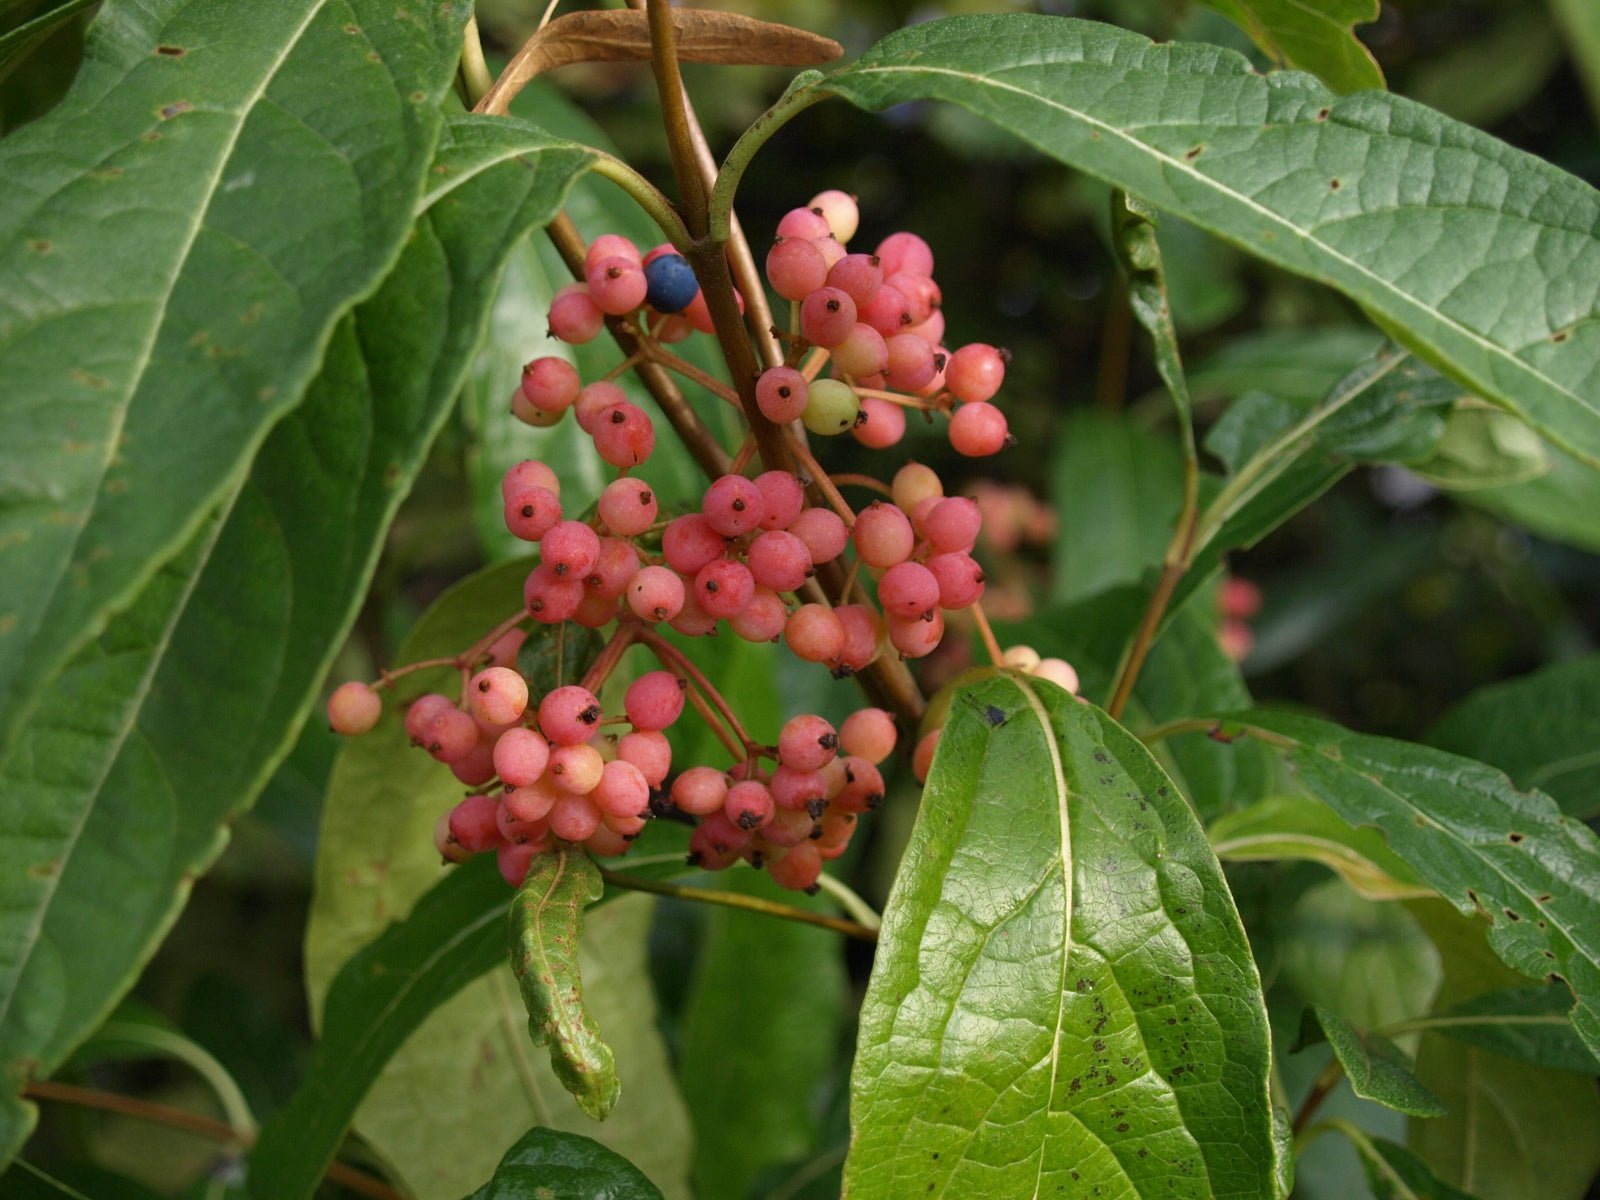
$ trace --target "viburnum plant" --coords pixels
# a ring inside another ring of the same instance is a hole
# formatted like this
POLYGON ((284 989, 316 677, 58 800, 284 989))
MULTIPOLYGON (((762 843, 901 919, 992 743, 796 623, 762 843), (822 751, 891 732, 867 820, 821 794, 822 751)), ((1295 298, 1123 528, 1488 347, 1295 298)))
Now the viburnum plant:
MULTIPOLYGON (((310 1196, 324 1179, 369 1195, 474 1196, 1277 1197, 1360 1185, 1324 1151, 1344 1140, 1374 1197, 1580 1197, 1600 1167, 1600 843, 1590 828, 1600 660, 1472 698, 1426 747, 1252 704, 1237 669, 1262 595, 1223 567, 1359 465, 1404 465, 1462 488, 1505 478, 1522 445, 1562 456, 1581 496, 1600 460, 1600 195, 1577 178, 1383 88, 1345 23, 1311 31, 1264 3, 1249 27, 1314 75, 1064 17, 958 16, 899 30, 842 67, 837 43, 785 25, 662 1, 545 17, 496 76, 465 0, 106 1, 76 83, 53 113, 0 141, 0 392, 9 418, 0 509, 0 1039, 7 1077, 0 1129, 8 1185, 64 1188, 26 1162, 40 1102, 106 1103, 65 1077, 133 1027, 118 1003, 317 705, 347 742, 329 778, 305 965, 318 1042, 292 1097, 261 1114, 203 1051, 184 1051, 224 1099, 229 1190, 270 1200, 310 1196), (945 322, 937 242, 887 223, 842 186, 801 190, 769 230, 735 216, 739 185, 794 116, 831 97, 871 110, 942 99, 1109 186, 1108 242, 1178 429, 1154 550, 1126 574, 1041 611, 984 605, 1025 523, 996 483, 1040 435, 1012 417, 1012 355, 945 322), (1248 391, 1197 427, 1156 231, 1162 210, 1351 299, 1381 332, 1311 394, 1248 391), (450 589, 419 619, 395 660, 320 688, 352 627, 395 512, 459 395, 472 399, 506 269, 539 270, 531 235, 569 274, 542 292, 529 343, 493 346, 521 367, 514 391, 472 411, 494 564, 450 589), (1331 918, 1414 935, 1425 987, 1283 965, 1271 889, 1309 863, 1331 918), (636 63, 655 76, 670 183, 627 165, 537 76, 577 62, 636 63), (684 62, 807 68, 718 160, 683 82, 684 62), (868 946, 847 1094, 827 1095, 825 1067, 845 1018, 844 941, 868 946), (1484 1105, 1501 1090, 1561 1136, 1486 1153, 1484 1105), (682 943, 696 948, 681 1038, 663 1041, 652 991, 682 943), (858 892, 863 837, 899 848, 881 916, 858 892), (353 1127, 382 1166, 336 1158, 353 1127)), ((18 55, 82 5, 64 4, 0 40, 18 55)))

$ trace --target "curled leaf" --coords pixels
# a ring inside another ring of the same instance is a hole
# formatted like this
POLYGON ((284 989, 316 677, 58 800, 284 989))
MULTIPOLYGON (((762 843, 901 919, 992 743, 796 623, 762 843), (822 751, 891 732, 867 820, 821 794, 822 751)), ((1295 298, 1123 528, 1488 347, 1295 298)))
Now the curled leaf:
POLYGON ((578 955, 584 907, 599 900, 605 888, 598 870, 585 854, 560 850, 536 856, 510 908, 511 961, 529 1016, 529 1032, 535 1042, 548 1045, 553 1071, 588 1115, 603 1121, 621 1094, 614 1059, 583 1002, 578 955))
MULTIPOLYGON (((505 113, 512 97, 535 76, 554 68, 581 62, 643 62, 652 58, 647 14, 641 8, 574 12, 549 22, 528 39, 475 110, 498 115, 505 113)), ((678 56, 682 61, 742 65, 810 66, 839 58, 843 48, 831 39, 799 29, 730 12, 678 8, 671 12, 678 56)))

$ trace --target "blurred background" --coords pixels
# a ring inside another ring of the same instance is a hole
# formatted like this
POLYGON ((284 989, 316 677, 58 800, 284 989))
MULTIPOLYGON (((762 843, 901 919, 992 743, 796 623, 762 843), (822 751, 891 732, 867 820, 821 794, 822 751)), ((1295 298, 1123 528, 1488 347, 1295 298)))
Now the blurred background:
MULTIPOLYGON (((940 431, 913 424, 902 454, 937 466, 950 490, 983 497, 991 614, 1035 632, 1106 589, 1134 584, 1161 553, 1177 506, 1178 460, 1170 409, 1107 245, 1107 189, 953 109, 912 104, 878 116, 831 103, 804 112, 763 150, 740 190, 740 215, 759 252, 779 215, 826 187, 858 195, 867 247, 898 228, 916 231, 934 247, 950 346, 976 340, 1009 347, 1013 358, 1001 400, 1025 447, 986 461, 955 457, 940 431)), ((1357 468, 1256 547, 1229 556, 1228 577, 1195 599, 1258 702, 1304 706, 1361 731, 1422 741, 1470 691, 1593 651, 1600 642, 1600 480, 1534 436, 1461 427, 1424 463, 1357 468)), ((297 1084, 311 1044, 301 963, 324 789, 338 746, 316 717, 185 911, 117 1020, 127 1027, 85 1048, 75 1072, 96 1086, 225 1117, 206 1073, 150 1052, 151 1039, 177 1031, 232 1079, 258 1118, 283 1102, 297 1084)), ((1358 29, 1392 90, 1445 111, 1593 183, 1600 183, 1600 48, 1564 22, 1583 0, 1385 0, 1377 20, 1358 29)), ((373 674, 447 585, 510 552, 481 499, 506 463, 540 452, 500 415, 521 361, 545 351, 541 302, 559 276, 544 247, 531 245, 514 263, 474 380, 393 529, 370 597, 335 679, 373 674)), ((1256 391, 1311 401, 1382 340, 1356 308, 1335 293, 1246 257, 1195 228, 1167 218, 1159 229, 1174 311, 1203 432, 1239 397, 1256 391)), ((1406 913, 1357 900, 1317 867, 1237 869, 1232 875, 1281 1018, 1291 1026, 1303 998, 1388 971, 1394 995, 1425 1003, 1440 978, 1434 946, 1406 913)), ((90 1196, 225 1196, 235 1164, 205 1139, 52 1105, 30 1153, 90 1196)), ((1241 29, 1215 10, 1181 0, 1056 1, 1039 4, 747 0, 720 6, 832 35, 850 59, 897 26, 959 11, 1035 11, 1106 20, 1155 38, 1221 43, 1271 66, 1241 29)), ((834 1196, 844 1136, 851 1005, 842 1004, 807 1030, 814 1059, 778 1159, 746 1170, 744 1189, 701 1187, 701 1196, 834 1196)), ((637 66, 575 66, 526 94, 516 111, 581 139, 594 121, 623 157, 671 190, 650 74, 637 66)), ((685 1024, 718 981, 698 953, 708 936, 706 914, 667 902, 654 914, 648 963, 668 1052, 707 1061, 685 1024)), ((783 70, 688 67, 686 76, 710 141, 719 152, 782 91, 783 70)), ((0 129, 11 130, 47 111, 73 76, 90 10, 0 80, 0 129)), ((915 804, 902 781, 866 844, 848 863, 866 897, 880 905, 915 804)), ((478 0, 491 65, 503 60, 540 22, 544 0, 478 0)), ((1365 1196, 1351 1159, 1330 1152, 1304 1162, 1301 1197, 1365 1196)), ((793 705, 848 712, 848 689, 769 663, 793 705)), ((586 184, 572 204, 586 237, 604 232, 617 195, 586 184)), ((882 459, 849 442, 825 448, 830 468, 883 473, 882 459)), ((929 690, 966 664, 961 638, 922 670, 929 690)), ((870 959, 850 945, 838 986, 859 991, 870 959)), ((1346 1114, 1394 1137, 1404 1120, 1351 1106, 1346 1114)), ((1582 1178, 1549 1192, 1485 1191, 1484 1197, 1583 1195, 1582 1178)), ((43 5, 0 4, 0 34, 43 5)), ((356 1141, 349 1157, 384 1171, 385 1153, 356 1141)), ((838 971, 836 942, 811 947, 821 971, 838 971)), ((1290 1072, 1291 1091, 1315 1073, 1316 1063, 1290 1072)))

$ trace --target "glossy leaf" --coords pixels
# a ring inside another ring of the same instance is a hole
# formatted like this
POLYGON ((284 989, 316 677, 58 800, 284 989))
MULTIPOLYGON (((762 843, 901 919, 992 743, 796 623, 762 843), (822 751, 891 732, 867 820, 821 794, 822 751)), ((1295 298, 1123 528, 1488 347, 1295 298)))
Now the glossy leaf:
POLYGON ((93 4, 98 0, 66 0, 0 35, 0 79, 8 72, 14 62, 26 56, 63 24, 93 4))
POLYGON ((1191 812, 1141 745, 1106 716, 1047 683, 997 674, 955 695, 917 822, 890 900, 865 1002, 852 1085, 854 1138, 844 1177, 851 1200, 918 1195, 1040 1195, 1099 1187, 1190 1196, 1272 1196, 1275 1180, 1266 1019, 1255 968, 1227 887, 1191 812))
POLYGON ((531 222, 549 216, 586 152, 524 137, 528 158, 486 175, 463 172, 423 219, 382 289, 339 324, 305 402, 271 433, 224 521, 181 562, 182 582, 159 575, 134 615, 124 615, 51 689, 0 772, 0 781, 26 818, 0 847, 15 900, 0 917, 6 935, 0 984, 0 1039, 9 1085, 0 1118, 0 1154, 24 1134, 30 1116, 10 1099, 25 1069, 47 1076, 128 988, 187 897, 189 884, 226 845, 225 822, 248 806, 290 746, 371 579, 382 536, 458 390, 506 249, 531 222), (137 614, 147 605, 179 605, 161 625, 137 614), (99 901, 112 878, 118 881, 118 909, 112 917, 99 901), (104 721, 84 722, 86 687, 104 721), (147 817, 154 796, 168 814, 158 822, 147 817), (227 737, 195 736, 223 727, 227 737))
POLYGON ((324 352, 333 322, 390 270, 406 234, 442 119, 439 102, 452 76, 466 4, 405 0, 400 21, 391 2, 298 0, 241 10, 173 1, 113 2, 100 14, 73 91, 50 114, 0 144, 0 176, 17 183, 0 193, 0 273, 10 281, 0 304, 0 388, 14 432, 0 451, 0 542, 9 589, 0 622, 0 749, 6 747, 42 689, 230 495, 273 424, 298 403, 324 352))
MULTIPOLYGON (((323 1041, 300 1094, 335 1093, 337 1107, 303 1109, 293 1131, 277 1143, 279 1153, 293 1154, 298 1140, 330 1137, 323 1122, 349 1122, 422 1200, 453 1200, 490 1175, 501 1149, 532 1124, 589 1133, 641 1167, 673 1200, 686 1200, 691 1149, 688 1122, 654 1018, 645 946, 653 904, 633 895, 591 911, 579 957, 589 1003, 618 1053, 624 1095, 610 1119, 598 1127, 565 1092, 528 1036, 527 1017, 507 963, 506 916, 512 894, 489 863, 490 883, 482 894, 484 923, 472 916, 486 965, 463 986, 420 983, 428 995, 414 1006, 391 1006, 380 979, 338 1001, 382 1030, 384 1053, 365 1060, 356 1074, 340 1057, 350 1046, 323 1041)), ((450 876, 432 847, 433 822, 461 796, 462 788, 448 769, 407 746, 397 703, 373 731, 347 743, 334 769, 318 841, 317 882, 306 942, 306 973, 314 1020, 338 998, 330 989, 349 960, 450 876)), ((457 653, 516 607, 527 563, 510 563, 478 573, 447 592, 421 619, 398 653, 397 663, 457 653)), ((448 669, 408 676, 401 698, 459 683, 448 669)), ((650 828, 635 853, 653 854, 648 845, 660 831, 650 828)), ((657 868, 628 866, 629 872, 682 871, 680 864, 657 868)))
POLYGON ((848 68, 805 85, 874 109, 916 99, 944 99, 969 109, 1049 154, 1126 190, 1286 269, 1321 279, 1358 302, 1395 336, 1481 395, 1507 407, 1580 457, 1600 463, 1600 323, 1592 320, 1600 282, 1600 247, 1591 234, 1600 215, 1600 193, 1571 175, 1415 104, 1379 91, 1339 98, 1305 74, 1258 75, 1239 54, 1192 44, 1156 45, 1137 35, 1070 19, 1015 14, 948 18, 892 33, 848 68))
MULTIPOLYGON (((1541 1069, 1425 1030, 1416 1057, 1417 1076, 1450 1108, 1446 1116, 1409 1123, 1407 1143, 1441 1179, 1487 1200, 1582 1200, 1600 1167, 1600 1099, 1593 1080, 1572 1072, 1541 1069)), ((1440 951, 1444 975, 1438 1003, 1446 1008, 1493 990, 1527 982, 1498 961, 1483 923, 1460 915, 1437 900, 1407 904, 1440 951)))
POLYGON ((1600 1074, 1600 1061, 1578 1040, 1569 1020, 1570 999, 1567 990, 1557 985, 1500 988, 1485 992, 1446 1010, 1441 1015, 1414 1022, 1414 1026, 1490 1050, 1497 1054, 1552 1069, 1574 1071, 1585 1074, 1600 1074))
POLYGON ((1257 46, 1278 64, 1301 68, 1319 76, 1336 91, 1343 93, 1385 86, 1383 75, 1372 55, 1355 35, 1352 26, 1378 20, 1379 0, 1321 0, 1310 4, 1297 0, 1201 0, 1209 7, 1223 13, 1248 33, 1257 46))
POLYGON ((1503 769, 1519 787, 1540 789, 1555 799, 1565 813, 1583 820, 1600 813, 1600 654, 1557 664, 1514 680, 1477 690, 1450 711, 1429 731, 1428 742, 1446 751, 1466 755, 1503 769))
POLYGON ((1421 884, 1409 867, 1389 849, 1382 834, 1370 828, 1355 829, 1322 804, 1304 796, 1282 795, 1267 798, 1247 808, 1221 816, 1207 829, 1214 851, 1222 862, 1311 860, 1330 868, 1352 889, 1369 900, 1389 900, 1433 896, 1433 890, 1421 884))
POLYGON ((588 667, 604 647, 605 639, 600 631, 568 622, 557 625, 534 625, 517 653, 517 668, 529 682, 531 688, 541 694, 556 687, 579 681, 588 667))
POLYGON ((1490 922, 1489 943, 1508 965, 1532 978, 1559 977, 1576 995, 1572 1024, 1592 1051, 1600 1047, 1600 838, 1583 825, 1562 815, 1547 795, 1516 790, 1502 773, 1479 763, 1425 747, 1355 733, 1311 718, 1259 710, 1228 719, 1228 727, 1259 732, 1282 750, 1303 784, 1351 825, 1376 825, 1387 837, 1391 849, 1426 882, 1464 913, 1478 912, 1490 922))
POLYGON ((492 1179, 470 1196, 467 1200, 661 1200, 663 1194, 638 1168, 624 1158, 591 1139, 576 1134, 536 1127, 520 1138, 502 1159, 492 1179))
MULTIPOLYGON (((819 1135, 815 1097, 838 1056, 847 985, 840 938, 827 930, 731 909, 715 908, 708 911, 682 1020, 679 1076, 695 1129, 695 1193, 698 1200, 742 1200, 751 1194, 751 1181, 761 1169, 811 1152, 819 1135), (730 1053, 739 1046, 759 1046, 759 1053, 730 1053)), ((717 886, 832 912, 831 902, 783 891, 762 873, 736 870, 717 886)))
POLYGON ((1306 1012, 1300 1040, 1300 1046, 1312 1044, 1324 1036, 1332 1046, 1355 1095, 1414 1116, 1431 1117, 1442 1115, 1447 1110, 1440 1100, 1416 1079, 1411 1063, 1394 1043, 1380 1034, 1359 1028, 1332 1011, 1321 1006, 1313 1006, 1306 1012))

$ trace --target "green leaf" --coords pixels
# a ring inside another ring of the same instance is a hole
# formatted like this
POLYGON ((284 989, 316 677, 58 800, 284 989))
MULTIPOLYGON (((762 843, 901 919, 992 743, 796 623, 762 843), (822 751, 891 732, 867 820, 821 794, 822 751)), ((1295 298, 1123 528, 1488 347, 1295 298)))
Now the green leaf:
POLYGON ((1477 690, 1450 711, 1429 731, 1427 742, 1449 752, 1468 755, 1504 770, 1520 788, 1537 788, 1552 796, 1565 813, 1582 820, 1600 814, 1600 654, 1554 665, 1510 681, 1477 690))
POLYGON ((1401 1145, 1385 1139, 1371 1137, 1347 1121, 1335 1120, 1328 1123, 1348 1138, 1360 1158, 1365 1176, 1376 1200, 1476 1200, 1476 1198, 1440 1180, 1426 1162, 1401 1145))
POLYGON ((1197 398, 1238 395, 1258 389, 1286 400, 1310 402, 1323 398, 1354 366, 1380 349, 1385 339, 1371 327, 1354 325, 1327 325, 1296 329, 1260 331, 1229 340, 1215 350, 1189 371, 1189 383, 1197 398))
MULTIPOLYGON (((1541 1069, 1425 1030, 1416 1059, 1418 1077, 1450 1107, 1445 1117, 1410 1123, 1407 1141, 1441 1179, 1489 1200, 1582 1200, 1600 1167, 1600 1099, 1593 1080, 1571 1072, 1541 1069)), ((1491 990, 1526 983, 1498 960, 1482 922, 1465 918, 1437 900, 1407 904, 1439 949, 1445 973, 1438 1001, 1448 1007, 1491 990)))
POLYGON ((1432 1117, 1442 1115, 1447 1111, 1443 1103, 1416 1079, 1411 1062, 1393 1042, 1377 1033, 1359 1028, 1328 1009, 1316 1004, 1306 1011, 1300 1038, 1301 1048, 1327 1037, 1356 1095, 1413 1116, 1432 1117))
POLYGON ((13 63, 27 55, 61 25, 99 0, 67 0, 65 2, 44 12, 0 35, 0 78, 4 77, 13 63))
POLYGON ((286 1199, 311 1196, 348 1129, 358 1104, 391 1056, 434 1009, 503 960, 507 889, 492 858, 482 856, 447 874, 417 902, 415 908, 347 962, 333 982, 324 1005, 325 1018, 305 1081, 289 1103, 268 1119, 250 1156, 250 1183, 253 1194, 286 1199))
POLYGON ((1482 487, 1497 487, 1513 485, 1535 479, 1548 471, 1549 463, 1542 441, 1526 424, 1504 411, 1476 406, 1463 406, 1451 415, 1433 457, 1412 465, 1412 470, 1425 481, 1448 490, 1466 491, 1482 487))
POLYGON ((537 1127, 521 1137, 502 1159, 492 1179, 467 1200, 661 1200, 662 1194, 634 1164, 591 1139, 575 1134, 537 1127))
POLYGON ((189 884, 226 846, 226 823, 253 800, 289 748, 331 660, 346 635, 375 565, 384 533, 458 389, 505 251, 530 222, 547 218, 588 153, 544 140, 547 148, 501 170, 466 178, 425 215, 380 291, 339 323, 306 401, 274 429, 218 529, 205 530, 190 551, 155 579, 137 605, 78 657, 45 697, 0 771, 0 784, 25 816, 16 836, 0 839, 0 888, 9 901, 0 915, 0 1044, 8 1083, 0 1115, 0 1162, 25 1134, 32 1115, 13 1098, 27 1072, 48 1076, 130 985, 187 898, 189 884), (118 910, 107 914, 101 900, 110 879, 118 880, 118 910), (228 728, 228 737, 196 737, 196 730, 228 728), (160 798, 164 819, 148 819, 152 798, 160 798))
MULTIPOLYGON (((531 628, 517 655, 517 668, 529 682, 530 686, 541 694, 561 685, 578 682, 605 645, 605 639, 600 631, 570 622, 556 625, 537 624, 531 628)), ((525 561, 521 569, 529 570, 525 561)))
POLYGON ((1388 847, 1382 834, 1370 828, 1356 829, 1318 802, 1302 796, 1282 795, 1270 797, 1240 811, 1227 813, 1211 824, 1208 831, 1214 853, 1224 862, 1306 860, 1318 862, 1334 871, 1353 890, 1369 900, 1389 900, 1433 896, 1433 890, 1419 883, 1414 873, 1388 847))
POLYGON ((1102 713, 1047 683, 997 674, 956 694, 901 871, 892 891, 864 1007, 852 1084, 854 1140, 844 1175, 851 1200, 918 1195, 1031 1195, 1093 1188, 1199 1197, 1273 1196, 1274 1160, 1266 1018, 1257 975, 1228 888, 1193 815, 1141 744, 1102 713))
POLYGON ((1123 418, 1091 409, 1077 409, 1065 415, 1054 455, 1052 503, 1059 517, 1054 552, 1053 602, 1063 605, 1084 599, 1118 585, 1138 582, 1148 568, 1159 565, 1181 503, 1181 458, 1174 443, 1123 418))
MULTIPOLYGON (((760 1169, 803 1156, 814 1149, 819 1134, 815 1099, 838 1057, 847 986, 840 940, 827 930, 732 909, 715 908, 708 912, 682 1022, 679 1076, 695 1129, 695 1194, 699 1200, 745 1200, 760 1169), (759 1052, 729 1052, 734 1047, 759 1047, 759 1052)), ((764 873, 735 871, 720 886, 825 911, 833 909, 830 901, 781 891, 764 873)))
POLYGON ((1568 1015, 1571 1005, 1568 991, 1558 985, 1506 987, 1482 993, 1435 1016, 1408 1023, 1411 1028, 1423 1029, 1490 1050, 1502 1056, 1557 1070, 1576 1071, 1585 1074, 1600 1074, 1600 1062, 1573 1032, 1568 1015))
POLYGON ((373 0, 296 0, 243 10, 174 0, 111 0, 100 13, 73 90, 52 113, 0 143, 0 176, 12 182, 0 196, 0 273, 11 282, 0 301, 0 395, 15 433, 0 449, 0 542, 10 586, 0 621, 0 751, 13 742, 19 722, 62 668, 235 491, 250 459, 277 420, 295 407, 321 360, 334 322, 355 301, 373 290, 400 251, 441 123, 439 104, 452 75, 466 4, 407 0, 397 21, 395 4, 373 0))
MULTIPOLYGON (((674 1200, 687 1200, 691 1146, 689 1124, 654 1016, 646 948, 653 902, 635 895, 590 911, 580 957, 587 998, 617 1052, 625 1096, 598 1130, 557 1081, 527 1035, 526 1014, 507 963, 505 923, 511 892, 490 867, 482 920, 470 918, 482 943, 484 970, 463 986, 420 984, 428 993, 412 1007, 392 1008, 382 980, 341 997, 328 990, 348 961, 450 874, 433 850, 432 831, 437 817, 459 799, 463 789, 448 769, 407 746, 400 704, 394 704, 373 731, 345 744, 330 783, 318 842, 317 881, 306 945, 307 982, 314 1020, 327 1008, 330 1031, 335 1000, 354 1010, 347 1022, 402 1023, 399 1029, 380 1028, 384 1051, 365 1060, 355 1076, 340 1058, 351 1046, 323 1042, 300 1095, 337 1092, 336 1107, 303 1108, 297 1122, 277 1143, 277 1152, 291 1155, 306 1137, 338 1139, 349 1122, 422 1200, 453 1200, 492 1172, 499 1150, 532 1124, 588 1132, 645 1170, 674 1200)), ((398 653, 397 663, 455 654, 517 606, 526 562, 488 568, 451 589, 425 614, 398 653)), ((404 696, 458 684, 448 669, 409 676, 404 696)), ((629 873, 682 872, 681 859, 671 867, 627 866, 629 873)), ((650 828, 634 853, 652 854, 648 844, 665 830, 650 828)), ((448 930, 434 929, 415 944, 424 948, 448 930)))
POLYGON ((1562 25, 1566 43, 1572 52, 1572 57, 1589 95, 1591 109, 1600 120, 1600 12, 1585 0, 1551 0, 1556 17, 1562 25))
POLYGON ((1479 394, 1508 408, 1581 458, 1600 464, 1600 321, 1593 320, 1600 269, 1600 193, 1570 174, 1409 101, 1376 91, 1338 98, 1311 77, 1292 73, 1259 76, 1239 54, 1193 44, 1156 45, 1136 34, 1064 18, 1013 14, 948 18, 892 33, 851 66, 808 86, 874 109, 916 99, 944 99, 969 109, 1062 161, 1085 170, 1286 269, 1324 281, 1362 305, 1405 344, 1479 394))
POLYGON ((1337 92, 1345 93, 1385 87, 1384 77, 1375 59, 1353 32, 1353 26, 1378 20, 1379 0, 1320 0, 1309 4, 1299 0, 1201 0, 1206 6, 1217 10, 1239 25, 1275 63, 1312 71, 1337 92))
POLYGON ((1490 512, 1541 537, 1600 554, 1600 523, 1591 515, 1600 511, 1600 471, 1547 444, 1543 449, 1551 467, 1548 472, 1528 482, 1479 488, 1457 493, 1457 499, 1490 512))
POLYGON ((1572 1024, 1592 1051, 1600 1046, 1600 839, 1584 825, 1563 816, 1547 795, 1516 790, 1503 773, 1471 760, 1413 744, 1353 733, 1328 723, 1296 715, 1258 710, 1226 718, 1229 726, 1265 738, 1281 749, 1305 786, 1351 825, 1375 825, 1387 836, 1390 848, 1427 883, 1464 913, 1479 912, 1490 924, 1489 943, 1507 964, 1531 978, 1555 977, 1569 984, 1576 998, 1572 1024))
POLYGON ((605 890, 598 870, 586 853, 558 849, 535 857, 510 909, 511 962, 528 1012, 528 1029, 535 1042, 548 1047, 551 1065, 561 1082, 591 1117, 602 1121, 614 1106, 621 1092, 614 1059, 584 1002, 577 958, 584 909, 599 899, 605 890))

